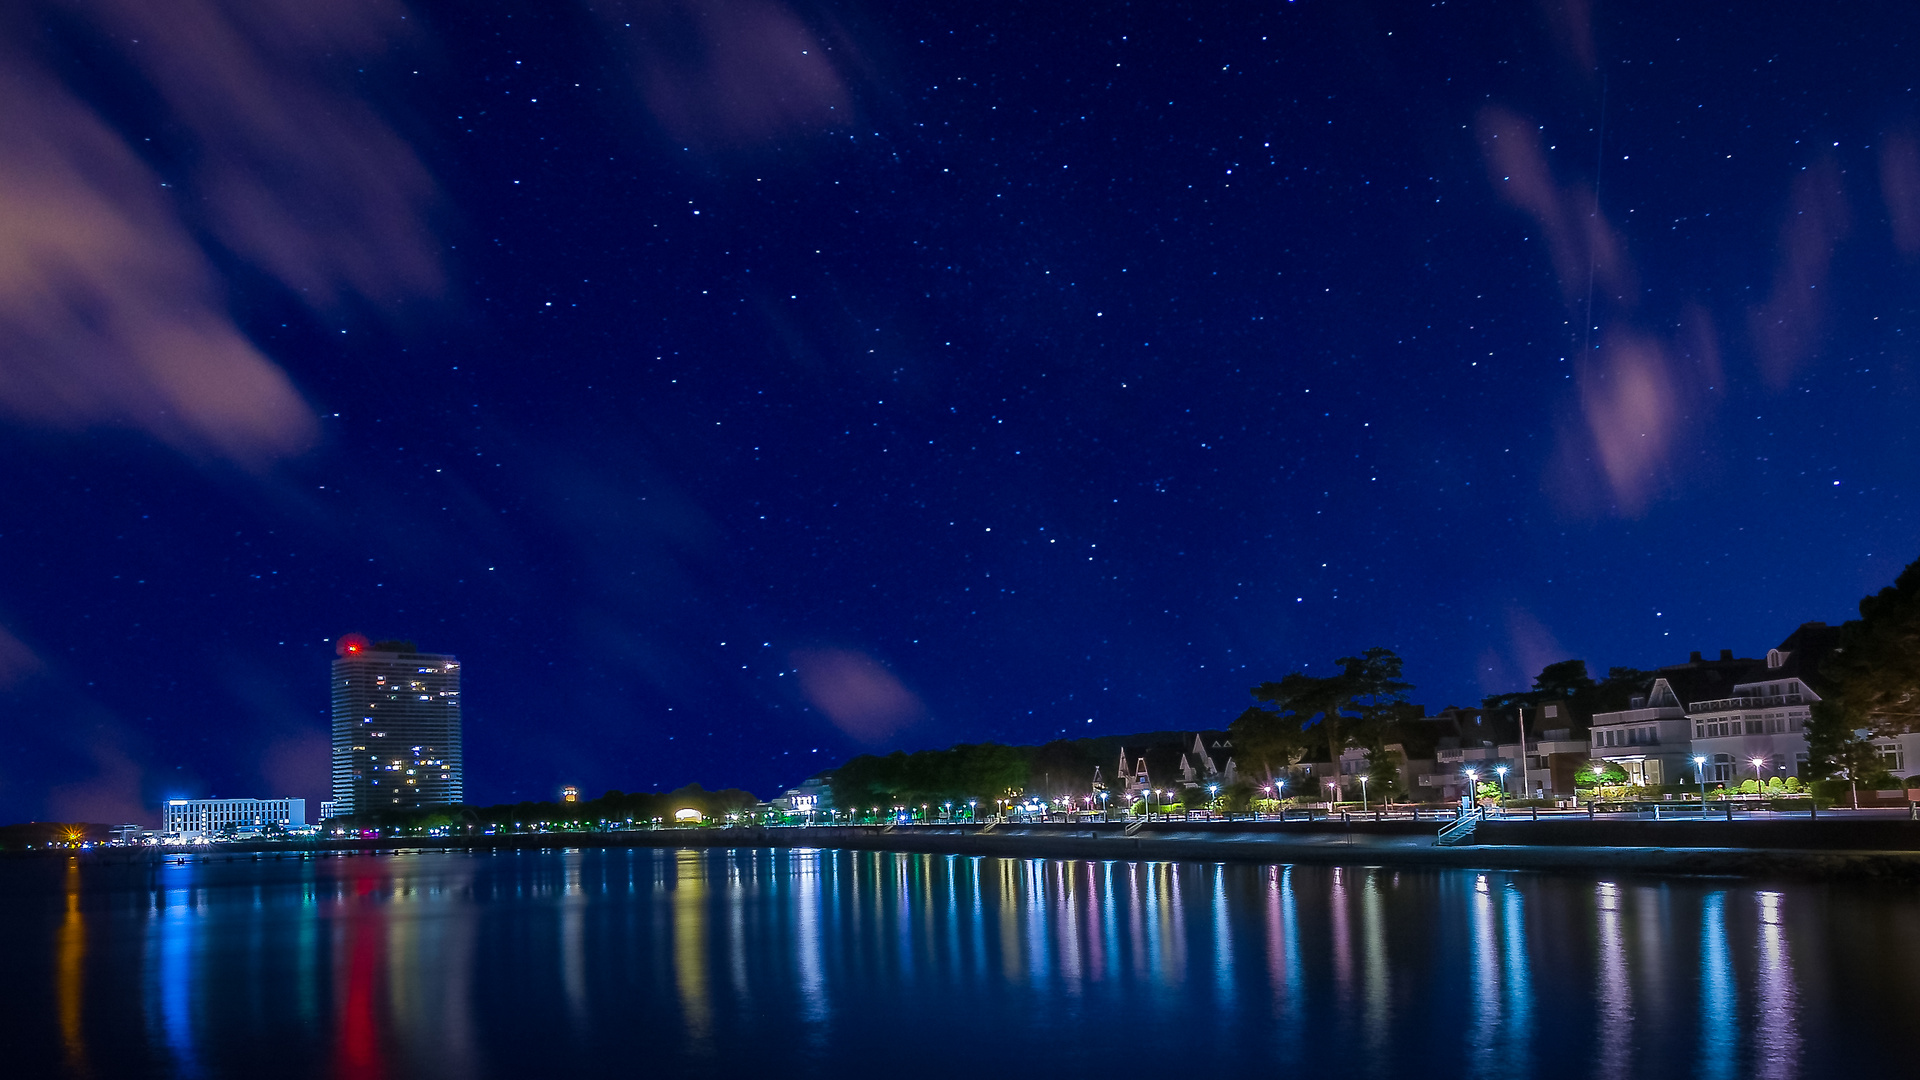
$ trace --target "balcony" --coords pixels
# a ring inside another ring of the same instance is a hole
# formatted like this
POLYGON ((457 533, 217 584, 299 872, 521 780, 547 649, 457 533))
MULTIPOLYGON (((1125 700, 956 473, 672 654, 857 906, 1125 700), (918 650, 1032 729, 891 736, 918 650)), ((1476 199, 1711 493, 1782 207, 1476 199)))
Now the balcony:
POLYGON ((1609 727, 1619 725, 1646 724, 1662 720, 1683 718, 1684 712, 1676 706, 1661 706, 1598 714, 1593 717, 1592 727, 1609 727))
POLYGON ((1694 716, 1706 713, 1723 713, 1757 709, 1776 708, 1811 704, 1811 700, 1799 694, 1779 696, 1742 696, 1690 703, 1687 712, 1694 716))

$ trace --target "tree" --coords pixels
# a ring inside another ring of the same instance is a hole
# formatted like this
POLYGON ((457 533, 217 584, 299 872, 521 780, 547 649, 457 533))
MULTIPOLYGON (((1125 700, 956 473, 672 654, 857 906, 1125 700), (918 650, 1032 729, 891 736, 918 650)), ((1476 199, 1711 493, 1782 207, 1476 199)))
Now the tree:
POLYGON ((1283 771, 1301 758, 1311 741, 1305 727, 1332 697, 1323 680, 1301 673, 1291 673, 1277 682, 1264 682, 1248 691, 1258 704, 1245 710, 1229 726, 1229 735, 1239 759, 1250 764, 1257 763, 1271 781, 1276 766, 1283 771))
POLYGON ((1228 729, 1237 751, 1249 761, 1259 761, 1271 776, 1273 762, 1289 765, 1311 745, 1325 745, 1333 769, 1334 799, 1342 797, 1338 764, 1342 751, 1351 743, 1368 747, 1371 766, 1383 768, 1384 783, 1391 784, 1396 773, 1383 746, 1412 686, 1401 678, 1403 661, 1389 649, 1374 646, 1357 656, 1339 658, 1340 673, 1322 678, 1297 671, 1249 690, 1259 704, 1243 712, 1228 729))
MULTIPOLYGON (((1349 737, 1368 751, 1370 781, 1378 784, 1384 797, 1397 782, 1398 771, 1385 748, 1397 715, 1413 686, 1402 678, 1403 660, 1385 647, 1371 647, 1357 657, 1340 658, 1342 673, 1338 678, 1339 707, 1324 714, 1332 761, 1339 762, 1339 751, 1335 747, 1343 709, 1352 713, 1349 737)), ((1336 799, 1340 794, 1338 772, 1334 777, 1336 799)))
POLYGON ((1534 688, 1535 693, 1546 699, 1577 699, 1590 694, 1596 689, 1596 682, 1588 675, 1585 660, 1571 659, 1546 665, 1535 679, 1534 688))
POLYGON ((1920 560, 1908 565, 1891 585, 1859 601, 1860 617, 1841 626, 1838 645, 1820 666, 1820 673, 1830 682, 1829 691, 1813 708, 1807 731, 1810 773, 1816 778, 1828 779, 1843 771, 1859 780, 1885 771, 1873 750, 1870 738, 1913 731, 1920 723, 1920 560))

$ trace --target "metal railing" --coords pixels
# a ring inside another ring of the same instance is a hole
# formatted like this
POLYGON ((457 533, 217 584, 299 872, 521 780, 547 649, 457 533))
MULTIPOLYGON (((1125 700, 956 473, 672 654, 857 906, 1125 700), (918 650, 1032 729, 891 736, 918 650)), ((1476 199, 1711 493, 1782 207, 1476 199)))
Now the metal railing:
POLYGON ((1800 694, 1776 696, 1743 696, 1688 703, 1687 710, 1690 718, 1697 718, 1697 714, 1795 706, 1809 703, 1800 694))
POLYGON ((1480 821, 1484 819, 1486 812, 1485 808, 1475 808, 1444 827, 1439 831, 1435 841, 1437 846, 1455 846, 1470 842, 1475 828, 1480 821))

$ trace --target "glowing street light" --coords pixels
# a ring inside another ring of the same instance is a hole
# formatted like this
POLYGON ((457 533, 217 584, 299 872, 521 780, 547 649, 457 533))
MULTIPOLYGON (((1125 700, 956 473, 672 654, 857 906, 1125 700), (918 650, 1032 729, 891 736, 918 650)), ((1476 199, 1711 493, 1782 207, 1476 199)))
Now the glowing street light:
POLYGON ((1757 756, 1750 759, 1750 763, 1754 766, 1755 771, 1756 784, 1761 783, 1761 772, 1766 759, 1762 757, 1757 756))
POLYGON ((1367 811, 1369 807, 1367 791, 1368 776, 1364 773, 1359 776, 1363 791, 1363 812, 1367 811))
POLYGON ((1495 770, 1499 778, 1499 784, 1502 797, 1505 795, 1504 784, 1504 779, 1508 769, 1506 765, 1496 766, 1495 770))

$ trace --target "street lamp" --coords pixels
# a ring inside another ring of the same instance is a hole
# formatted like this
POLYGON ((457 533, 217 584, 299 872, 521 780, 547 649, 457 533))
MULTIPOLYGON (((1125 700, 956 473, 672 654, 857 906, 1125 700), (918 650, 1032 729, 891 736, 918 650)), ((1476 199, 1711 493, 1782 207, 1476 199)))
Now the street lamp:
POLYGON ((1495 770, 1499 777, 1499 782, 1502 799, 1505 794, 1504 787, 1504 779, 1508 769, 1506 765, 1496 766, 1495 770))
POLYGON ((1761 771, 1765 762, 1765 758, 1757 756, 1750 759, 1750 762, 1755 769, 1756 784, 1762 784, 1761 775, 1761 771))
POLYGON ((1465 803, 1466 808, 1471 809, 1477 800, 1478 796, 1478 769, 1469 768, 1464 771, 1469 780, 1469 793, 1465 803))
POLYGON ((1363 813, 1369 809, 1367 790, 1368 776, 1364 773, 1359 776, 1363 791, 1363 813))
POLYGON ((1705 757, 1697 755, 1692 759, 1696 767, 1696 778, 1700 788, 1704 814, 1704 802, 1706 794, 1704 774, 1705 757))

